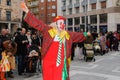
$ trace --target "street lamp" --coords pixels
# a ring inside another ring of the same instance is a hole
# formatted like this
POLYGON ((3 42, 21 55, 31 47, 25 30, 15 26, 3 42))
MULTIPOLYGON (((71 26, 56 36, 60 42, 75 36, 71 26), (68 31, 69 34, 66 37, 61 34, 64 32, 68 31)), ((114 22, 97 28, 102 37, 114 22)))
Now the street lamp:
POLYGON ((85 30, 87 33, 87 23, 86 19, 87 15, 87 0, 85 0, 85 30))
POLYGON ((86 21, 87 13, 87 0, 82 0, 81 2, 83 3, 83 7, 84 17, 84 31, 87 31, 87 19, 86 21))

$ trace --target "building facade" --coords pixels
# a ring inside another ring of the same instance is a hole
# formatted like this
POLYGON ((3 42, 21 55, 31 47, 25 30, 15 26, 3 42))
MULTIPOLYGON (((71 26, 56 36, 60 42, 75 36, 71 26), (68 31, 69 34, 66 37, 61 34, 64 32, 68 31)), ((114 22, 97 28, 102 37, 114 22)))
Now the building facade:
POLYGON ((68 30, 73 31, 80 31, 80 29, 84 29, 84 31, 88 31, 95 32, 93 31, 100 32, 115 31, 117 31, 115 30, 120 31, 120 0, 58 0, 59 5, 57 6, 59 6, 57 11, 58 15, 62 15, 66 17, 66 25, 68 30))
POLYGON ((8 29, 11 33, 15 31, 18 27, 21 27, 21 23, 22 11, 20 8, 20 0, 0 0, 0 31, 3 27, 4 28, 8 29))
POLYGON ((44 23, 49 24, 50 24, 57 15, 57 0, 40 0, 39 7, 39 17, 44 23))

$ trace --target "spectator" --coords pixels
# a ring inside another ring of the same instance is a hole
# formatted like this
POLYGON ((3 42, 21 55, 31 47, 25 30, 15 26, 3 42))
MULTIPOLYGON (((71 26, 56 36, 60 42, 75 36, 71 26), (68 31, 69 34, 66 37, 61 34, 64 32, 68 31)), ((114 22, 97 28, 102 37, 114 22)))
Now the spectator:
POLYGON ((26 29, 24 28, 22 28, 22 30, 19 36, 18 34, 15 38, 15 42, 16 42, 18 46, 17 47, 17 51, 16 55, 18 56, 18 74, 21 75, 22 75, 23 72, 24 74, 25 66, 25 60, 27 53, 27 46, 29 43, 27 36, 25 35, 26 33, 26 29))
POLYGON ((28 38, 29 44, 27 45, 28 49, 31 45, 32 43, 31 35, 31 31, 29 29, 26 34, 27 38, 28 38))
POLYGON ((102 53, 105 54, 106 50, 106 38, 104 33, 101 33, 100 40, 100 44, 102 49, 102 53))

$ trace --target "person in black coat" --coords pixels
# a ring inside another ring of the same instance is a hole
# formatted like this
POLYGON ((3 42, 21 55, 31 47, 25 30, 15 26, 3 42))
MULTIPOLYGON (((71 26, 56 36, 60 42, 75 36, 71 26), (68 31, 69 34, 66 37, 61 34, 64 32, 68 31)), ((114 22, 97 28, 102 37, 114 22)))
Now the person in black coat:
POLYGON ((71 60, 74 60, 75 52, 76 43, 73 43, 71 49, 71 60))
POLYGON ((26 30, 25 28, 22 28, 22 30, 20 34, 15 37, 15 42, 16 42, 18 46, 17 47, 17 51, 16 55, 18 56, 18 74, 21 75, 22 75, 23 72, 24 74, 25 66, 25 60, 27 53, 27 46, 29 43, 29 42, 26 35, 25 36, 26 30))
POLYGON ((31 37, 32 41, 32 45, 35 45, 40 46, 40 41, 38 35, 35 33, 33 33, 31 37))

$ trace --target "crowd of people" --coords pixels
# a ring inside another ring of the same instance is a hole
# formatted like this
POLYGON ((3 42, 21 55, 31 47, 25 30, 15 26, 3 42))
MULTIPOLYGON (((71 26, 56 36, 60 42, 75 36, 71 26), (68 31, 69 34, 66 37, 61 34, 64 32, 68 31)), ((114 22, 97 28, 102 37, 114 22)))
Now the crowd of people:
MULTIPOLYGON (((111 31, 107 33, 99 33, 99 34, 96 32, 91 33, 91 35, 87 37, 86 41, 83 43, 73 43, 72 48, 71 60, 74 60, 75 52, 76 49, 78 51, 76 52, 78 55, 78 59, 81 59, 79 60, 84 59, 84 54, 85 54, 83 50, 84 50, 85 46, 84 48, 84 44, 92 44, 93 47, 94 45, 95 40, 99 45, 100 47, 100 52, 101 50, 100 55, 104 55, 104 54, 109 52, 107 51, 119 51, 118 46, 119 48, 120 37, 120 33, 116 31, 114 32, 111 31)), ((96 55, 96 54, 94 51, 95 55, 96 55)))
POLYGON ((36 67, 32 67, 37 65, 37 60, 41 59, 40 58, 40 50, 42 38, 40 35, 38 36, 39 33, 37 32, 32 32, 31 30, 27 30, 27 32, 25 28, 18 28, 16 32, 13 35, 9 33, 8 29, 3 29, 1 30, 0 41, 0 80, 6 80, 6 77, 14 78, 13 71, 13 70, 17 68, 16 67, 17 65, 18 75, 22 75, 25 71, 27 73, 36 72, 36 67), (34 64, 31 63, 35 62, 34 63, 34 64))

